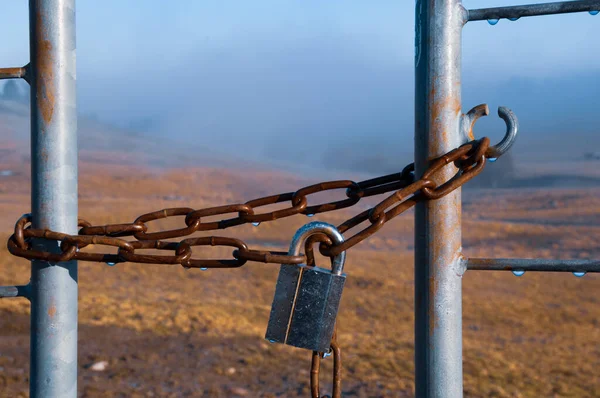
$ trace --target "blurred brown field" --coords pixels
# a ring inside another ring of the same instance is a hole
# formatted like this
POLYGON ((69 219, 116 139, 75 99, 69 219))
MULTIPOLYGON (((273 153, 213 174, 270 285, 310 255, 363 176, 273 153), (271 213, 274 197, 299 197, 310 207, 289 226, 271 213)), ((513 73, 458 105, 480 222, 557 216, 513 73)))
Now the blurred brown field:
MULTIPOLYGON (((175 266, 120 264, 112 267, 102 264, 80 263, 79 336, 79 396, 87 397, 308 397, 311 352, 266 342, 264 336, 279 266, 251 263, 234 270, 188 270, 175 266), (105 371, 94 371, 88 366, 103 360, 108 362, 105 371)), ((600 397, 598 304, 597 293, 600 281, 595 274, 578 278, 568 273, 529 273, 517 278, 509 272, 471 272, 463 276, 463 340, 465 397, 600 397)), ((339 316, 339 341, 343 350, 343 390, 346 397, 403 397, 414 396, 413 273, 413 216, 408 213, 389 222, 381 231, 349 252, 345 270, 348 276, 339 316)), ((598 190, 552 190, 543 191, 507 190, 465 192, 463 210, 463 245, 466 256, 494 257, 598 258, 600 198, 598 190)), ((290 191, 316 181, 276 172, 198 168, 162 170, 120 165, 116 162, 80 164, 80 216, 95 224, 133 221, 140 214, 162 208, 184 206, 195 208, 244 201, 266 194, 290 191)), ((0 395, 4 397, 28 396, 29 306, 25 299, 0 300, 0 395)), ((293 233, 304 223, 317 219, 336 224, 358 212, 356 207, 309 219, 303 216, 212 233, 246 239, 253 247, 286 250, 293 233)), ((0 188, 0 241, 6 242, 16 218, 29 210, 28 162, 13 163, 15 175, 2 177, 0 188)), ((0 250, 0 284, 22 284, 28 281, 28 262, 11 256, 3 244, 0 250)), ((329 393, 332 359, 323 360, 322 390, 329 393)), ((229 251, 205 247, 213 256, 229 256, 229 251)), ((164 228, 170 225, 159 221, 152 228, 164 228)))

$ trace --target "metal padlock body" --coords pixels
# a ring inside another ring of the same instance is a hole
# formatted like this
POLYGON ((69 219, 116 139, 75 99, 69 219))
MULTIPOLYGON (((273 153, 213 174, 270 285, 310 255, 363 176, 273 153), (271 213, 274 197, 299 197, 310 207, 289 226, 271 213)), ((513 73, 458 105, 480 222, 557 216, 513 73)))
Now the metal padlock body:
MULTIPOLYGON (((285 264, 281 265, 265 338, 272 342, 277 342, 324 353, 329 350, 346 275, 342 273, 345 260, 345 251, 334 258, 331 270, 318 267, 285 264)), ((308 237, 317 233, 324 233, 330 237, 335 244, 343 243, 343 237, 333 225, 321 222, 312 222, 302 227, 295 235, 290 246, 289 255, 299 255, 308 237)))

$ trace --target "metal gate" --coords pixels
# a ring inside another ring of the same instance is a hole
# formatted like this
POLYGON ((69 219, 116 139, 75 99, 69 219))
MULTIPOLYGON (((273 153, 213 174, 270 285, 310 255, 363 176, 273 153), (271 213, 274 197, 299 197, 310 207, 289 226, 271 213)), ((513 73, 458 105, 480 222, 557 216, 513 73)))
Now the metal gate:
MULTIPOLYGON (((23 78, 30 84, 31 94, 32 227, 77 235, 78 216, 77 177, 77 151, 75 0, 29 0, 29 11, 31 63, 24 67, 0 69, 0 79, 23 78)), ((462 276, 466 270, 482 270, 600 272, 600 262, 584 260, 486 259, 465 258, 461 253, 461 193, 459 188, 439 199, 420 202, 416 205, 415 228, 415 342, 416 396, 421 397, 459 397, 463 395, 462 368, 462 276)), ((578 12, 599 13, 600 0, 569 1, 521 6, 466 10, 459 0, 416 0, 415 103, 415 158, 416 176, 422 176, 431 160, 473 139, 472 130, 477 119, 489 113, 486 105, 478 106, 463 115, 461 100, 461 28, 469 21, 486 21, 494 25, 501 19, 515 20, 522 17, 578 12)), ((77 390, 77 262, 73 260, 51 265, 46 261, 33 260, 29 285, 0 287, 0 297, 27 297, 31 303, 30 396, 35 397, 76 397, 77 390)), ((499 114, 507 124, 506 138, 494 148, 500 156, 514 140, 518 123, 510 110, 500 107, 499 114)), ((63 253, 56 240, 37 239, 35 249, 58 254, 63 253)), ((448 167, 441 173, 450 180, 456 171, 448 167)))
MULTIPOLYGON (((600 261, 574 260, 502 259, 464 258, 461 253, 461 192, 457 190, 442 199, 417 204, 415 216, 415 350, 416 396, 421 397, 461 397, 463 393, 462 352, 462 276, 466 270, 554 271, 571 272, 599 272, 600 261)), ((417 175, 421 174, 428 161, 469 140, 474 121, 481 115, 477 108, 463 116, 461 110, 461 61, 462 27, 469 22, 486 20, 493 25, 501 19, 517 20, 522 17, 578 12, 589 12, 595 15, 600 8, 600 0, 573 1, 506 7, 466 10, 459 0, 416 0, 415 107, 415 160, 417 175)), ((509 113, 503 108, 498 110, 511 129, 509 113)))
MULTIPOLYGON (((75 0, 29 0, 30 63, 25 67, 0 70, 0 78, 24 78, 31 86, 31 207, 35 226, 77 234, 78 194, 78 161, 76 90, 75 0)), ((77 261, 70 261, 54 266, 45 261, 34 260, 31 264, 31 279, 27 286, 1 287, 0 296, 26 296, 31 303, 30 370, 30 397, 75 397, 77 393, 77 328, 78 288, 77 261)), ((52 241, 37 240, 36 244, 51 252, 60 252, 58 245, 52 241)))

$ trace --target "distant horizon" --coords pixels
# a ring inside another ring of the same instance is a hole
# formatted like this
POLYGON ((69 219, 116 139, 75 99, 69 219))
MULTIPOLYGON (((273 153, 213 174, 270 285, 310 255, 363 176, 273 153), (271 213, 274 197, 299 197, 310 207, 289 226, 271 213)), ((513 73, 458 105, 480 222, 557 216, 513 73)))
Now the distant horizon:
MULTIPOLYGON (((193 142, 215 152, 278 165, 334 163, 338 152, 360 160, 369 146, 393 165, 412 153, 414 137, 414 2, 382 0, 375 4, 353 0, 315 4, 295 1, 258 0, 248 4, 227 0, 200 2, 189 0, 168 3, 152 0, 140 4, 107 0, 106 2, 77 2, 78 111, 103 123, 179 143, 193 142)), ((519 119, 521 130, 512 152, 532 154, 541 145, 544 153, 555 151, 558 157, 578 151, 573 134, 599 149, 596 102, 600 91, 600 53, 593 38, 600 35, 600 16, 578 13, 557 16, 522 18, 514 23, 504 19, 492 27, 484 21, 467 23, 463 31, 463 113, 480 103, 488 103, 492 114, 476 123, 475 136, 490 136, 493 142, 502 138, 505 126, 495 113, 499 105, 510 107, 519 119), (555 136, 561 141, 555 146, 545 138, 555 136)), ((27 2, 7 2, 0 17, 0 35, 12 38, 3 47, 3 66, 21 66, 28 62, 27 2)), ((464 0, 467 9, 524 3, 516 0, 464 0)))
MULTIPOLYGON (((165 137, 147 135, 134 129, 122 128, 106 122, 94 120, 79 114, 79 138, 80 160, 86 163, 102 162, 102 158, 108 151, 107 162, 118 164, 120 158, 125 162, 122 166, 129 165, 156 170, 211 168, 227 170, 235 174, 236 170, 275 171, 314 181, 341 179, 360 180, 374 176, 398 172, 413 159, 412 148, 407 148, 404 152, 393 157, 385 156, 380 150, 364 151, 359 158, 352 153, 352 147, 330 149, 332 157, 323 159, 322 163, 306 163, 295 160, 255 159, 244 157, 237 146, 232 145, 229 153, 217 152, 213 149, 188 143, 176 142, 165 137)), ((587 159, 585 155, 592 146, 588 145, 581 147, 580 143, 586 137, 575 134, 568 138, 575 150, 570 152, 557 134, 553 139, 541 141, 529 152, 512 150, 497 162, 488 164, 482 175, 465 187, 466 190, 494 188, 517 189, 535 189, 600 187, 600 166, 600 160, 587 159), (561 158, 554 155, 561 146, 561 158)), ((18 138, 21 157, 29 155, 29 105, 23 102, 8 101, 0 96, 0 126, 0 139, 3 144, 10 144, 12 138, 5 135, 8 130, 13 132, 12 139, 18 138), (10 120, 5 119, 11 114, 10 120)), ((600 147, 600 136, 596 135, 595 143, 600 147)))

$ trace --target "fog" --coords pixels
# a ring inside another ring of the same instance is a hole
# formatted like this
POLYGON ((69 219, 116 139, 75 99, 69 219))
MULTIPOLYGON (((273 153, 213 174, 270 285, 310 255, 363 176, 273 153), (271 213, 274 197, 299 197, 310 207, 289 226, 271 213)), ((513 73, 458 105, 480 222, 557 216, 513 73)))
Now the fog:
MULTIPOLYGON (((227 1, 142 2, 79 2, 77 11, 78 27, 78 104, 82 116, 135 131, 172 145, 201 145, 214 155, 294 168, 326 168, 376 173, 393 171, 412 159, 414 98, 414 2, 385 0, 375 2, 339 1, 325 3, 263 0, 250 3, 227 1)), ((501 139, 505 127, 494 111, 500 104, 511 108, 520 120, 521 129, 514 153, 541 159, 575 159, 591 147, 600 147, 595 120, 599 83, 600 58, 597 41, 600 19, 586 14, 524 19, 514 22, 503 20, 494 27, 484 22, 470 23, 464 29, 463 60, 463 112, 480 103, 489 103, 492 114, 476 123, 476 136, 490 135, 493 142, 501 139), (589 148, 580 147, 583 140, 589 148)), ((19 38, 7 44, 6 61, 24 65, 27 59, 26 4, 9 4, 0 19, 0 34, 19 38)), ((468 8, 521 3, 516 1, 464 1, 468 8)))

